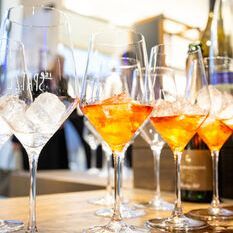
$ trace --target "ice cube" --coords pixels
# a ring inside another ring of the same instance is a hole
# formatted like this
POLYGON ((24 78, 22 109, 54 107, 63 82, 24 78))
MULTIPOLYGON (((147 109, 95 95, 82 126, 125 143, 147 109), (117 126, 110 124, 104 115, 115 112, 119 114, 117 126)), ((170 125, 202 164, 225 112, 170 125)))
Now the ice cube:
POLYGON ((223 110, 227 107, 229 107, 227 106, 233 104, 233 96, 230 94, 226 92, 225 92, 222 94, 223 98, 223 107, 222 105, 223 110))
POLYGON ((154 111, 153 116, 170 116, 186 114, 187 115, 195 115, 202 114, 205 112, 196 104, 192 104, 186 99, 182 97, 179 97, 175 100, 177 101, 169 101, 160 99, 156 102, 154 111))
POLYGON ((228 119, 233 118, 233 103, 230 104, 226 107, 219 113, 218 113, 217 117, 220 119, 228 119))
POLYGON ((178 114, 178 110, 175 108, 174 107, 174 102, 167 101, 162 99, 158 99, 155 104, 155 107, 153 113, 153 117, 157 117, 168 116, 176 115, 178 114))
POLYGON ((179 114, 191 115, 195 115, 204 114, 207 112, 203 110, 205 109, 202 109, 199 105, 194 103, 194 104, 192 103, 188 100, 184 98, 181 98, 180 96, 176 102, 173 107, 173 108, 177 108, 177 111, 179 111, 179 114))
POLYGON ((4 96, 0 98, 0 112, 1 116, 2 116, 8 120, 9 120, 17 114, 15 113, 18 113, 25 112, 26 104, 16 96, 11 95, 9 96, 4 96))
POLYGON ((47 131, 51 131, 55 126, 55 128, 61 126, 59 125, 58 125, 62 118, 62 117, 66 110, 66 108, 62 101, 55 95, 51 93, 46 92, 39 95, 27 110, 26 112, 26 116, 39 130, 49 132, 47 131))
POLYGON ((129 103, 133 101, 131 97, 130 99, 126 93, 120 93, 122 94, 114 95, 113 97, 106 99, 101 102, 101 104, 118 104, 129 103))
POLYGON ((209 85, 208 88, 208 92, 206 88, 202 88, 198 94, 197 101, 199 106, 204 109, 208 110, 210 107, 210 109, 209 113, 214 115, 220 112, 222 108, 223 104, 223 96, 221 92, 216 88, 213 85, 209 85))
POLYGON ((21 100, 20 100, 18 96, 10 95, 8 96, 4 96, 0 98, 0 114, 3 118, 14 131, 22 132, 26 133, 27 132, 33 132, 34 128, 32 123, 26 118, 25 113, 27 106, 25 102, 21 100))

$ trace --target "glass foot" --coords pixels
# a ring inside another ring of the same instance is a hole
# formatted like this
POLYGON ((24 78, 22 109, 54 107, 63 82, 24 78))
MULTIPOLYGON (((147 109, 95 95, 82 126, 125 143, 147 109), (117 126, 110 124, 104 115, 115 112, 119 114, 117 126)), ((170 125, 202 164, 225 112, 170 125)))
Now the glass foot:
POLYGON ((172 211, 174 208, 174 204, 164 201, 162 198, 157 199, 156 198, 152 199, 152 200, 148 202, 144 202, 137 204, 136 203, 136 207, 141 208, 149 208, 160 211, 172 211))
MULTIPOLYGON (((144 210, 142 209, 138 209, 134 207, 130 206, 126 204, 122 204, 121 207, 121 214, 122 218, 134 218, 138 217, 143 216, 146 214, 144 210)), ((97 210, 96 213, 97 216, 108 217, 112 217, 113 215, 113 209, 111 208, 105 208, 103 209, 97 210)))
POLYGON ((147 229, 130 225, 127 224, 121 221, 111 221, 110 223, 105 226, 97 226, 84 230, 83 229, 83 233, 146 233, 150 231, 147 229))
POLYGON ((157 218, 149 220, 146 222, 146 226, 151 229, 158 229, 170 231, 177 231, 179 232, 193 230, 200 230, 209 227, 209 225, 205 222, 200 220, 196 220, 183 215, 184 216, 179 217, 161 218, 157 218))
POLYGON ((95 175, 99 174, 100 170, 96 168, 91 168, 87 170, 87 173, 91 175, 95 175))
MULTIPOLYGON (((108 176, 108 172, 107 169, 104 169, 100 170, 100 171, 98 175, 100 176, 98 177, 107 177, 108 176)), ((112 177, 114 172, 113 167, 112 169, 111 167, 110 172, 111 177, 112 177)))
POLYGON ((106 195, 101 197, 95 198, 88 200, 89 203, 97 205, 109 206, 113 206, 114 202, 114 197, 111 195, 106 194, 106 195))
POLYGON ((5 233, 17 231, 23 229, 24 225, 24 223, 20 221, 16 220, 0 220, 0 231, 1 233, 5 233))
POLYGON ((229 206, 229 210, 227 207, 222 207, 218 208, 214 208, 202 209, 191 210, 188 214, 189 216, 194 217, 198 219, 211 221, 212 220, 228 220, 233 219, 233 211, 232 211, 229 206))

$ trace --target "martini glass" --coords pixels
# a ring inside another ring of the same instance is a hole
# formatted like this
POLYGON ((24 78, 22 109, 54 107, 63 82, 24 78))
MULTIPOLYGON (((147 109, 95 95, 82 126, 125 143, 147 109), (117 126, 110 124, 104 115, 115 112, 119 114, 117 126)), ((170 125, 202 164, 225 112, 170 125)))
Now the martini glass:
POLYGON ((182 152, 189 141, 197 131, 208 115, 210 108, 210 101, 207 82, 200 48, 195 51, 189 51, 187 61, 189 66, 186 78, 186 89, 183 93, 178 94, 174 77, 166 75, 157 75, 163 72, 163 68, 169 64, 167 60, 169 58, 168 49, 170 48, 165 45, 158 45, 153 48, 151 52, 150 63, 150 67, 156 75, 150 75, 153 81, 154 96, 156 101, 155 106, 155 110, 151 117, 151 121, 156 130, 161 136, 165 142, 167 142, 173 152, 176 169, 176 184, 175 188, 176 198, 175 205, 171 217, 165 218, 157 218, 149 220, 146 223, 148 227, 171 231, 178 231, 199 230, 207 227, 208 225, 203 221, 194 219, 185 215, 182 208, 181 197, 180 167, 182 152), (200 95, 205 95, 206 99, 204 104, 198 101, 200 95))
POLYGON ((108 31, 97 33, 93 35, 91 40, 86 71, 82 87, 80 109, 111 149, 114 157, 114 195, 115 201, 113 214, 111 220, 106 225, 100 226, 95 226, 83 231, 86 232, 96 232, 100 233, 115 232, 146 232, 146 229, 129 225, 122 220, 121 212, 120 208, 121 204, 120 183, 121 166, 123 154, 127 148, 135 134, 151 114, 153 108, 151 104, 150 85, 149 79, 145 80, 139 75, 142 68, 147 66, 147 58, 144 39, 142 35, 129 30, 108 30, 108 31), (111 72, 114 66, 117 74, 112 79, 111 72), (111 90, 107 93, 106 89, 111 90))
MULTIPOLYGON (((24 44, 24 48, 26 60, 26 72, 24 76, 10 76, 1 80, 3 84, 1 95, 5 104, 2 115, 15 135, 22 144, 27 152, 29 160, 30 172, 30 198, 29 219, 27 232, 37 232, 36 215, 36 180, 37 166, 40 153, 43 148, 48 141, 74 110, 78 103, 78 83, 76 77, 76 68, 70 36, 69 25, 68 19, 64 13, 54 8, 46 7, 18 6, 9 9, 2 26, 4 31, 6 32, 5 37, 11 39, 17 39, 24 44), (67 56, 66 58, 61 53, 61 48, 65 47, 67 56), (48 20, 38 20, 42 17, 48 20)), ((14 62, 20 64, 21 59, 16 58, 7 64, 14 62)))
POLYGON ((210 114, 201 127, 198 131, 198 133, 202 139, 208 146, 211 152, 212 161, 213 167, 213 198, 210 207, 205 209, 198 209, 190 211, 189 215, 200 219, 209 220, 220 220, 233 219, 233 210, 226 207, 222 207, 220 204, 219 193, 218 172, 219 154, 220 150, 226 141, 232 134, 233 127, 232 126, 232 119, 233 115, 232 110, 233 106, 232 87, 228 82, 232 79, 233 75, 233 59, 226 57, 214 57, 210 58, 206 58, 204 61, 206 72, 210 81, 209 90, 212 103, 210 114))
POLYGON ((165 143, 158 133, 155 130, 154 126, 153 126, 151 121, 149 120, 145 126, 141 129, 141 134, 140 134, 142 137, 149 145, 153 154, 154 159, 156 187, 156 190, 154 196, 150 201, 137 204, 137 206, 147 208, 151 208, 155 210, 168 211, 172 210, 174 207, 174 205, 166 201, 161 197, 160 186, 160 158, 161 152, 165 143))

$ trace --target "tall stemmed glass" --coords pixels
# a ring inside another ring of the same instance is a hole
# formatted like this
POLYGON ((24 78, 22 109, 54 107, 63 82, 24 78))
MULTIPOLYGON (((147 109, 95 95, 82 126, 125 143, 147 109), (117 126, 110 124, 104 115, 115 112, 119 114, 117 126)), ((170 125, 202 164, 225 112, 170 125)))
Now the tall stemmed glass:
MULTIPOLYGON (((6 141, 11 137, 12 133, 9 126, 5 121, 3 117, 4 110, 7 106, 5 102, 4 94, 5 90, 5 87, 10 80, 19 77, 23 77, 25 74, 25 64, 23 46, 20 42, 4 39, 0 39, 0 123, 1 127, 0 134, 0 149, 6 141)), ((16 220, 0 220, 0 232, 11 232, 19 230, 24 226, 23 222, 16 220)))
MULTIPOLYGON (((96 150, 98 145, 101 144, 105 151, 106 155, 105 155, 107 160, 108 172, 107 178, 106 191, 105 195, 100 197, 95 197, 88 200, 88 202, 92 204, 99 205, 111 206, 113 203, 113 199, 111 181, 111 176, 110 171, 111 167, 111 157, 112 153, 110 148, 108 146, 102 139, 95 129, 87 119, 85 117, 84 122, 84 123, 88 131, 88 135, 84 133, 84 137, 85 139, 85 135, 89 137, 90 138, 85 141, 89 140, 89 144, 92 144, 92 149, 96 150)), ((89 170, 88 171, 89 174, 95 174, 100 175, 100 173, 99 169, 95 168, 96 164, 96 157, 97 155, 95 150, 95 154, 92 154, 91 161, 93 164, 89 170), (92 162, 95 161, 94 163, 92 162)))
POLYGON ((149 95, 149 84, 148 80, 143 81, 142 76, 137 74, 141 69, 147 65, 147 60, 144 37, 132 31, 122 30, 109 30, 104 32, 94 34, 91 40, 86 71, 82 87, 80 107, 84 114, 89 120, 112 150, 114 158, 114 193, 115 199, 114 212, 110 222, 106 225, 93 227, 84 231, 85 232, 143 232, 146 230, 129 225, 122 221, 120 209, 121 196, 120 193, 120 176, 122 155, 126 150, 131 139, 139 129, 152 112, 153 108, 150 104, 151 99, 147 98, 149 95), (115 67, 117 74, 114 79, 110 77, 112 67, 115 67), (106 89, 111 89, 108 95, 106 89))
POLYGON ((209 90, 212 104, 210 114, 201 127, 198 131, 198 133, 203 140, 208 146, 211 152, 213 169, 213 197, 212 202, 210 207, 206 209, 201 209, 193 210, 189 212, 190 215, 201 219, 210 220, 216 220, 233 219, 233 211, 225 207, 221 207, 220 203, 218 186, 219 188, 218 177, 219 151, 222 147, 226 141, 231 135, 233 129, 232 125, 233 111, 232 113, 233 105, 233 96, 232 98, 233 88, 231 84, 230 85, 233 75, 233 59, 226 57, 214 57, 210 58, 206 58, 204 61, 207 74, 210 81, 209 90))
MULTIPOLYGON (((36 219, 36 172, 39 155, 43 147, 77 106, 78 86, 76 78, 76 70, 72 47, 70 40, 69 25, 67 18, 62 12, 53 8, 45 7, 26 7, 21 6, 9 9, 3 25, 7 38, 17 38, 24 44, 27 67, 26 75, 22 78, 20 77, 10 79, 4 87, 2 95, 5 99, 6 106, 3 116, 11 128, 15 135, 23 145, 28 154, 30 169, 30 212, 28 228, 28 232, 37 232, 36 219), (66 49, 66 60, 60 53, 61 48, 66 49)), ((18 63, 21 60, 16 58, 18 63)))
MULTIPOLYGON (((175 190, 176 196, 175 207, 172 213, 172 216, 167 218, 152 219, 146 222, 148 227, 179 231, 196 230, 204 228, 208 225, 204 222, 190 218, 184 215, 181 203, 181 195, 180 166, 182 153, 186 145, 196 132, 208 115, 210 107, 210 101, 202 57, 200 49, 196 50, 198 51, 189 52, 187 63, 191 65, 187 73, 186 82, 186 89, 183 94, 178 95, 174 79, 172 76, 159 76, 161 75, 152 76, 155 101, 156 99, 155 110, 151 117, 152 123, 156 130, 170 147, 174 155, 176 170, 176 183, 175 190), (198 98, 201 94, 205 94, 206 99, 205 104, 198 102, 198 98)), ((169 55, 167 50, 170 49, 164 45, 157 45, 152 50, 150 64, 155 73, 160 68, 157 66, 167 66, 168 62, 167 59, 169 55)))
MULTIPOLYGON (((160 187, 160 160, 161 152, 165 143, 158 133, 155 130, 154 126, 153 126, 151 121, 149 120, 145 126, 141 129, 141 134, 140 134, 144 140, 148 143, 153 154, 155 174, 156 188, 156 190, 153 199, 148 202, 140 203, 139 202, 139 206, 153 208, 151 209, 168 211, 173 209, 174 208, 173 204, 170 203, 165 201, 161 196, 160 187)), ((164 68, 160 68, 160 72, 162 69, 166 74, 166 69, 170 74, 171 70, 169 69, 164 68)))
MULTIPOLYGON (((102 140, 102 148, 104 152, 107 174, 106 178, 107 178, 106 186, 106 190, 104 196, 93 198, 89 200, 88 201, 93 204, 105 206, 112 206, 114 203, 114 199, 113 195, 111 178, 112 158, 112 152, 108 145, 102 140)), ((97 209, 96 215, 101 215, 102 217, 102 210, 101 212, 100 210, 101 214, 98 214, 99 211, 97 209)), ((101 173, 100 176, 103 176, 101 173)))
POLYGON ((83 137, 84 139, 88 144, 90 146, 91 152, 90 160, 91 164, 90 169, 89 169, 86 171, 90 174, 97 174, 100 172, 98 168, 96 167, 97 163, 97 149, 101 142, 101 138, 100 137, 94 128, 89 122, 87 119, 84 119, 84 125, 85 127, 83 133, 83 137))

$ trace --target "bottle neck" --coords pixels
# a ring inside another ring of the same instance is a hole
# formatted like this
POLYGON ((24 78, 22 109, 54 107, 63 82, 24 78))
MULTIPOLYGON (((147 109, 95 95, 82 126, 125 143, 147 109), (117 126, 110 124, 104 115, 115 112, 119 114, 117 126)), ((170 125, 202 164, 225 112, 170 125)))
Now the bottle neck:
POLYGON ((214 7, 215 3, 216 0, 209 0, 209 13, 210 13, 214 11, 214 7))

